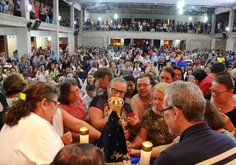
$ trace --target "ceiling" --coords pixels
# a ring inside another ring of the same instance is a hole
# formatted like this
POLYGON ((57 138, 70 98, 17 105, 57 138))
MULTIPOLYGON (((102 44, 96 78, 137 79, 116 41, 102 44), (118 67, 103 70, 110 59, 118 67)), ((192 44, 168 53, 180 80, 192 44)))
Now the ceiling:
MULTIPOLYGON (((105 3, 103 2, 111 3, 115 3, 113 2, 120 3, 144 3, 161 4, 177 4, 179 0, 145 0, 147 1, 141 0, 115 0, 117 1, 111 0, 66 0, 69 2, 77 2, 81 4, 82 3, 105 3)), ((236 1, 234 0, 184 0, 186 5, 195 5, 212 6, 232 6, 236 5, 236 1)))
MULTIPOLYGON (((92 13, 119 13, 148 14, 164 14, 175 15, 179 13, 179 9, 177 8, 177 4, 179 0, 145 0, 147 1, 141 0, 115 0, 117 1, 111 0, 65 0, 68 2, 76 2, 80 4, 82 9, 85 9, 87 12, 92 13)), ((184 15, 187 15, 200 16, 206 13, 214 13, 215 8, 225 6, 232 6, 236 5, 236 1, 234 0, 185 0, 185 6, 183 7, 183 11, 184 15)))

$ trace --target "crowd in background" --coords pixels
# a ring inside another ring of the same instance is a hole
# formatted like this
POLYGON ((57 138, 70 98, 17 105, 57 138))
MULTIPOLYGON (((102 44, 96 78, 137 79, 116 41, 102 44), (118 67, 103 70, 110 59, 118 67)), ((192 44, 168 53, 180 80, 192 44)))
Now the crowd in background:
MULTIPOLYGON (((187 81, 190 80, 191 73, 199 69, 205 70, 208 74, 212 64, 216 62, 223 62, 227 67, 232 68, 236 65, 234 62, 234 53, 230 51, 218 50, 209 50, 207 49, 201 50, 197 48, 195 50, 189 51, 169 46, 165 47, 165 46, 159 48, 147 46, 140 47, 132 46, 128 46, 110 45, 107 49, 98 47, 81 46, 76 48, 73 55, 70 54, 66 51, 60 50, 59 59, 56 54, 49 48, 42 49, 41 47, 37 49, 34 48, 31 55, 25 55, 19 59, 17 50, 13 53, 14 55, 10 59, 5 59, 3 53, 1 59, 5 61, 1 66, 2 69, 1 80, 8 75, 13 72, 25 74, 27 79, 34 79, 47 81, 47 74, 49 74, 54 83, 59 84, 60 77, 65 77, 70 73, 79 77, 83 81, 80 81, 82 87, 85 80, 91 71, 94 73, 99 67, 109 67, 114 73, 115 77, 122 77, 127 73, 131 74, 135 77, 145 73, 151 74, 157 83, 159 80, 159 75, 160 69, 164 66, 177 66, 181 68, 183 75, 182 79, 187 81)), ((86 86, 82 89, 85 90, 86 86)))
MULTIPOLYGON (((164 21, 162 22, 156 23, 148 21, 150 20, 145 20, 139 21, 141 20, 135 20, 137 21, 131 23, 125 22, 120 21, 122 20, 115 21, 112 19, 109 21, 98 21, 97 23, 93 23, 89 18, 87 21, 83 23, 83 30, 87 30, 87 31, 91 30, 104 31, 138 31, 143 32, 141 31, 160 32, 172 32, 177 33, 175 32, 182 33, 197 33, 210 34, 211 32, 212 25, 210 21, 206 23, 202 22, 198 22, 194 23, 190 22, 191 23, 183 22, 179 22, 179 20, 176 24, 175 21, 169 21, 169 23, 164 21)), ((223 22, 221 21, 220 21, 216 23, 215 32, 217 33, 221 33, 227 31, 228 24, 227 20, 223 22)), ((236 30, 236 24, 234 24, 232 31, 235 32, 236 30)))

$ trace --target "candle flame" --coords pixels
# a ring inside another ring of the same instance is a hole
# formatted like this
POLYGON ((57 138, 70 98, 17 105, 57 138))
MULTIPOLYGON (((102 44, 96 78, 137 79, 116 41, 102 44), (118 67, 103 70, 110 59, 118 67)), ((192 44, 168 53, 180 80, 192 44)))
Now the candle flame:
POLYGON ((143 146, 148 147, 152 147, 154 145, 150 142, 148 141, 144 141, 146 142, 143 142, 143 146))
POLYGON ((79 130, 82 131, 87 131, 88 129, 89 128, 83 127, 79 130))

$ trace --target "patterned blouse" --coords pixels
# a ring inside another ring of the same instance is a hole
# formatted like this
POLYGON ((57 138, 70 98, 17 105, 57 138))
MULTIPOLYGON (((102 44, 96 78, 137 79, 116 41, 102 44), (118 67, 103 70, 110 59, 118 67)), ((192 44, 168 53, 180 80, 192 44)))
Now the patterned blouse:
POLYGON ((154 147, 156 146, 168 144, 172 142, 175 138, 177 136, 170 135, 168 127, 165 121, 164 122, 164 117, 158 115, 151 109, 153 108, 150 108, 146 110, 142 118, 141 122, 141 126, 145 128, 148 132, 147 140, 151 142, 152 142, 154 147))

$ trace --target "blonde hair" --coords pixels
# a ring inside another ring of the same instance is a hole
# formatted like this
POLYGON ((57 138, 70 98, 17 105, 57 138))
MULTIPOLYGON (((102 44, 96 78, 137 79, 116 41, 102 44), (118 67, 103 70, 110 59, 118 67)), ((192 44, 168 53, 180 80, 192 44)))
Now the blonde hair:
POLYGON ((153 91, 156 90, 161 92, 164 93, 165 89, 169 84, 164 82, 162 82, 158 83, 158 84, 154 86, 153 91))

